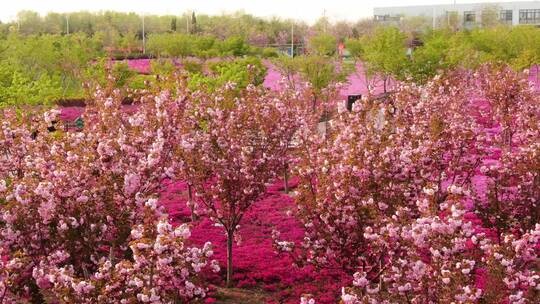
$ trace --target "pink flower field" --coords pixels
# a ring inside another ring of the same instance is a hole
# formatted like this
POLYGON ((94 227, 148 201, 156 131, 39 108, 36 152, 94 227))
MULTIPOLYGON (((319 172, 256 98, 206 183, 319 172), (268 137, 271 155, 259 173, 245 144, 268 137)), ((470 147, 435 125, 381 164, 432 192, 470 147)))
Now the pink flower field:
POLYGON ((133 70, 139 73, 144 74, 149 74, 151 69, 150 62, 152 61, 149 59, 131 59, 133 60, 128 60, 128 67, 133 70))
MULTIPOLYGON (((271 235, 274 229, 281 231, 281 237, 296 241, 301 241, 305 232, 300 223, 292 216, 287 214, 294 209, 294 201, 290 196, 282 193, 283 185, 282 181, 277 181, 267 187, 267 191, 263 199, 255 203, 253 207, 244 217, 239 233, 242 237, 234 246, 234 262, 236 270, 235 278, 237 288, 262 289, 263 293, 268 294, 268 303, 297 303, 302 294, 308 293, 317 294, 320 303, 333 303, 339 292, 339 287, 349 283, 346 277, 338 272, 317 272, 311 267, 300 269, 292 266, 293 262, 289 256, 284 254, 278 254, 273 247, 271 235)), ((187 185, 182 182, 165 182, 161 194, 160 202, 166 209, 175 224, 190 222, 190 209, 186 206, 187 196, 187 185)), ((225 250, 226 238, 222 230, 209 220, 204 219, 199 222, 193 223, 191 240, 200 246, 208 241, 215 245, 215 257, 222 265, 226 264, 226 254, 225 250)), ((219 276, 211 275, 212 281, 219 286, 223 283, 219 276)), ((297 184, 293 179, 291 186, 297 184)))

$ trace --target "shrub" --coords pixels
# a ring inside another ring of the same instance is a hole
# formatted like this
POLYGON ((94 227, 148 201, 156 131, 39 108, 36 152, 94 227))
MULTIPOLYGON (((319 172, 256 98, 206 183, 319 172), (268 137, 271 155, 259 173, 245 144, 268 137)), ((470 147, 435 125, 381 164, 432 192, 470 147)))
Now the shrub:
POLYGON ((262 57, 265 58, 275 58, 279 57, 279 55, 277 51, 273 48, 264 48, 262 51, 262 57))

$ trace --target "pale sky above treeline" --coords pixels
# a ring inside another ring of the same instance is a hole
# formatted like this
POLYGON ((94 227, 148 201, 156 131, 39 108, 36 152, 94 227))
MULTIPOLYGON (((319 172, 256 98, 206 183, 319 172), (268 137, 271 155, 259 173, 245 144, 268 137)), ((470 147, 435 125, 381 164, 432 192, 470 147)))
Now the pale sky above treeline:
MULTIPOLYGON (((216 15, 241 11, 261 17, 271 17, 290 18, 312 23, 324 15, 329 18, 331 22, 340 20, 355 21, 373 16, 373 7, 442 4, 453 4, 454 0, 439 1, 413 0, 304 0, 169 0, 40 0, 1 0, 0 5, 0 21, 7 22, 15 19, 18 12, 22 10, 32 10, 44 15, 48 12, 56 12, 61 13, 85 10, 94 12, 107 10, 153 14, 169 14, 180 15, 187 11, 203 14, 216 15)), ((494 1, 479 0, 471 1, 457 1, 457 3, 489 3, 494 1)))

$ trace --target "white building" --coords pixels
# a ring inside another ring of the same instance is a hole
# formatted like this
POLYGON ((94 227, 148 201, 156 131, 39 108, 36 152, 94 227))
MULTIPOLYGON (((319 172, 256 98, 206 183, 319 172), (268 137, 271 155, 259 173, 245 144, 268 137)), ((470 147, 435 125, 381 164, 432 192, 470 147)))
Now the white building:
POLYGON ((504 2, 482 3, 454 4, 412 6, 394 7, 378 7, 374 8, 374 20, 386 22, 398 21, 405 17, 416 17, 423 16, 433 21, 434 28, 437 21, 452 15, 457 16, 460 23, 465 27, 470 27, 481 23, 482 12, 489 8, 495 9, 499 10, 499 22, 514 25, 526 24, 531 25, 540 25, 540 1, 530 1, 528 2, 522 1, 520 2, 504 2))

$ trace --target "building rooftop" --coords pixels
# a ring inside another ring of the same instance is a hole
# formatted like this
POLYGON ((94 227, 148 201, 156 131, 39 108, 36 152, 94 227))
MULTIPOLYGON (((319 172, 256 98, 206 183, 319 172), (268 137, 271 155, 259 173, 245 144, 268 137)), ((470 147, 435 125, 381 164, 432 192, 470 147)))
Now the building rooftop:
POLYGON ((375 9, 383 9, 392 8, 396 9, 403 8, 434 8, 438 7, 443 8, 459 6, 473 6, 477 7, 497 5, 498 6, 511 6, 509 5, 518 6, 523 6, 540 5, 540 1, 493 1, 495 2, 465 3, 461 3, 435 4, 414 5, 392 6, 383 6, 373 8, 375 9))

